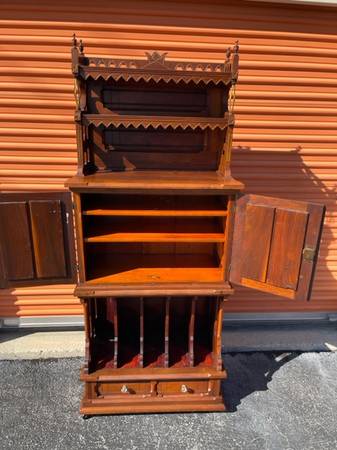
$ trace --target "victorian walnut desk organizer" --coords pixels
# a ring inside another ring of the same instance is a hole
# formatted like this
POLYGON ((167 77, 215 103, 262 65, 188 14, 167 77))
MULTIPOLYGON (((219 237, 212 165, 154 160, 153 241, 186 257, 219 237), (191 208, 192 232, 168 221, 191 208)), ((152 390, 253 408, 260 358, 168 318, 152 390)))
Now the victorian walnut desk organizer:
POLYGON ((80 375, 86 387, 80 411, 86 415, 96 414, 183 411, 224 411, 225 407, 221 392, 221 383, 226 377, 221 356, 221 333, 224 301, 233 293, 232 284, 246 286, 290 298, 309 298, 325 208, 320 205, 253 195, 242 195, 243 184, 231 177, 230 164, 234 121, 233 108, 238 71, 239 47, 228 48, 224 63, 208 63, 170 60, 166 53, 146 53, 146 59, 110 59, 84 56, 82 43, 73 38, 72 68, 75 79, 76 123, 78 153, 78 174, 67 181, 74 200, 79 272, 79 282, 74 292, 84 304, 86 344, 86 363, 80 375))
POLYGON ((147 53, 144 59, 110 59, 84 56, 82 43, 73 38, 72 67, 75 83, 78 174, 65 182, 72 192, 77 250, 75 257, 70 193, 63 192, 2 193, 0 197, 0 287, 7 287, 72 282, 77 274, 75 294, 83 302, 85 323, 85 364, 80 374, 85 386, 81 409, 83 415, 123 413, 190 411, 225 411, 220 385, 226 377, 221 355, 221 334, 224 303, 233 292, 233 285, 240 285, 282 296, 290 300, 309 299, 317 257, 325 206, 297 201, 243 194, 243 184, 231 177, 230 166, 234 120, 233 108, 238 71, 239 45, 227 50, 224 63, 209 63, 171 60, 165 53, 147 53))

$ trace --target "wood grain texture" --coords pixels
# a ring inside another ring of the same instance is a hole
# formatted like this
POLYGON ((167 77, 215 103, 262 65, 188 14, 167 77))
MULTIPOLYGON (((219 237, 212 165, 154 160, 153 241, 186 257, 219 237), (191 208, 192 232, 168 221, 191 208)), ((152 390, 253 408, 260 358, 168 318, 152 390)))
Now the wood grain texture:
POLYGON ((240 198, 236 214, 230 280, 234 283, 271 293, 292 299, 309 300, 319 246, 322 226, 324 218, 325 208, 321 205, 254 195, 245 195, 240 198), (257 236, 266 236, 262 241, 262 248, 258 248, 254 251, 253 240, 255 235, 250 231, 254 226, 255 215, 259 218, 261 229, 257 236), (311 260, 304 259, 303 252, 305 247, 310 247, 313 256, 311 260), (270 241, 271 217, 273 213, 269 212, 268 227, 265 222, 268 209, 275 210, 270 241), (247 253, 245 247, 247 238, 251 244, 251 253, 247 253), (257 257, 260 265, 256 265, 257 257), (266 256, 269 251, 268 261, 266 256))
POLYGON ((71 201, 71 194, 66 192, 20 192, 16 193, 0 193, 0 218, 1 250, 3 265, 3 276, 2 285, 10 287, 31 286, 74 282, 76 273, 74 235, 71 201))
POLYGON ((154 401, 153 397, 146 399, 139 399, 138 401, 133 397, 127 401, 125 397, 114 402, 112 401, 92 401, 85 396, 81 402, 80 413, 88 415, 124 414, 178 412, 208 412, 213 411, 224 412, 226 409, 221 396, 205 397, 200 396, 189 398, 182 395, 180 396, 174 395, 173 399, 156 398, 154 401))
POLYGON ((225 236, 221 233, 123 233, 118 233, 108 234, 84 238, 85 242, 90 243, 119 242, 193 242, 209 243, 216 242, 225 242, 225 236))
POLYGON ((164 170, 160 171, 156 170, 144 170, 140 171, 125 171, 121 172, 96 174, 85 176, 75 176, 65 181, 65 185, 72 190, 77 190, 81 192, 89 192, 93 193, 96 189, 102 192, 102 190, 111 193, 115 191, 127 193, 145 192, 153 194, 153 190, 164 192, 166 194, 173 191, 182 191, 187 194, 191 191, 201 191, 203 195, 209 193, 223 193, 242 190, 244 186, 241 182, 235 180, 229 177, 225 178, 220 174, 214 171, 188 171, 184 170, 180 171, 176 170, 168 171, 164 170))
POLYGON ((29 280, 35 277, 33 258, 33 253, 30 234, 28 211, 26 202, 6 202, 0 203, 0 227, 1 243, 4 265, 4 277, 12 281, 23 280, 29 280))
POLYGON ((263 282, 265 282, 266 278, 272 237, 274 217, 274 208, 248 204, 246 208, 246 214, 242 248, 244 261, 242 270, 243 272, 243 277, 263 282))
POLYGON ((134 283, 106 283, 94 284, 86 283, 77 285, 74 292, 76 296, 85 298, 90 297, 104 298, 110 295, 115 295, 120 297, 135 296, 140 295, 150 297, 163 296, 167 295, 172 296, 178 296, 185 295, 187 290, 190 296, 201 296, 225 296, 232 295, 234 291, 227 281, 219 281, 205 282, 201 281, 195 282, 187 281, 163 283, 144 282, 134 283))
POLYGON ((276 211, 268 268, 267 282, 275 286, 283 288, 296 290, 298 284, 300 268, 308 218, 308 213, 291 211, 282 209, 276 211))
POLYGON ((99 277, 86 281, 88 285, 93 286, 97 284, 122 283, 126 284, 149 283, 202 283, 221 282, 223 278, 221 269, 213 268, 190 268, 186 267, 178 268, 140 268, 142 267, 121 271, 117 271, 113 274, 99 277))
POLYGON ((43 200, 39 201, 30 201, 29 206, 35 261, 37 278, 55 278, 66 277, 67 273, 64 240, 62 213, 61 205, 60 201, 54 201, 43 200))
POLYGON ((95 382, 99 381, 106 382, 137 381, 144 381, 159 380, 163 381, 168 380, 201 380, 208 379, 221 380, 227 378, 227 373, 225 369, 219 371, 211 367, 198 366, 191 369, 190 367, 158 368, 150 367, 141 371, 128 368, 121 368, 115 371, 105 368, 91 372, 90 374, 86 374, 82 369, 80 373, 80 378, 82 381, 95 382))

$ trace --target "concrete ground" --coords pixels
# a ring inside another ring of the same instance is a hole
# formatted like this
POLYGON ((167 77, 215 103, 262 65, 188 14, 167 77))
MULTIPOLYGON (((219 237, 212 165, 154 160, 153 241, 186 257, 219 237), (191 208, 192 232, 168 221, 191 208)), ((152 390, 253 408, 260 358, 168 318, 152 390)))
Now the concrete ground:
POLYGON ((78 413, 79 404, 82 388, 78 378, 81 358, 0 361, 1 382, 0 387, 0 449, 14 449, 72 450, 81 449, 180 449, 309 450, 337 450, 337 353, 321 353, 287 353, 283 354, 261 353, 227 354, 223 357, 230 377, 224 384, 224 394, 229 412, 221 413, 131 415, 94 417, 84 421, 78 413))

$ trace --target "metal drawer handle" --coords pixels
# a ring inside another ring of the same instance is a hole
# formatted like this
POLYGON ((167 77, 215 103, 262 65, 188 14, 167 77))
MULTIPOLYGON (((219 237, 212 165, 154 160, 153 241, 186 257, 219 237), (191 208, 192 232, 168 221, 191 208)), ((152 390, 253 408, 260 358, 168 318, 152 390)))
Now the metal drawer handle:
POLYGON ((121 388, 121 393, 126 394, 130 394, 130 391, 128 387, 124 384, 121 388))
POLYGON ((190 391, 190 390, 187 385, 183 384, 181 386, 181 392, 184 393, 189 393, 190 391))

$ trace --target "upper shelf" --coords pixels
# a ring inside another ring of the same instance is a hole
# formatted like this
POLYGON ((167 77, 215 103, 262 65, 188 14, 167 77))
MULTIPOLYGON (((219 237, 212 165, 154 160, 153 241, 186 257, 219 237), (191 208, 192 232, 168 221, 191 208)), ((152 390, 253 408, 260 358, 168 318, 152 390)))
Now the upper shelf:
POLYGON ((127 127, 131 126, 135 128, 143 127, 146 128, 151 127, 156 128, 161 127, 165 129, 169 127, 175 129, 180 128, 185 129, 189 128, 196 129, 223 129, 233 124, 234 120, 233 114, 226 112, 223 118, 205 117, 192 117, 170 116, 131 115, 111 114, 83 114, 82 119, 82 123, 85 125, 93 125, 97 126, 102 125, 106 127, 113 126, 118 127, 122 126, 127 127))
POLYGON ((94 189, 101 190, 128 190, 145 191, 150 192, 154 190, 159 191, 174 190, 187 191, 202 191, 205 193, 218 193, 241 190, 245 187, 242 183, 230 177, 225 177, 221 174, 215 171, 182 171, 140 170, 138 171, 131 171, 102 173, 84 176, 78 175, 71 178, 66 181, 65 185, 71 189, 83 192, 89 191, 94 189))
POLYGON ((90 78, 96 80, 100 79, 104 80, 127 81, 132 80, 137 81, 172 82, 177 83, 182 82, 187 83, 192 82, 196 84, 202 83, 207 84, 212 83, 216 85, 222 84, 225 85, 236 82, 238 69, 238 54, 239 48, 237 42, 233 48, 228 48, 223 63, 182 61, 166 59, 167 53, 151 52, 145 52, 146 59, 130 59, 91 57, 85 57, 82 41, 78 43, 74 34, 72 53, 72 66, 73 74, 86 80, 90 78))

